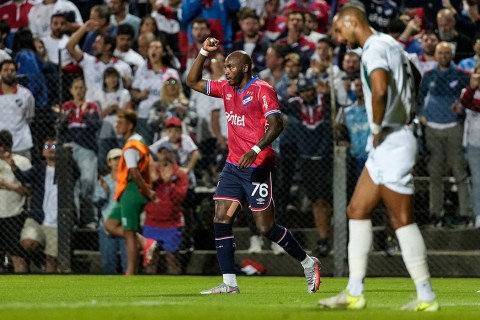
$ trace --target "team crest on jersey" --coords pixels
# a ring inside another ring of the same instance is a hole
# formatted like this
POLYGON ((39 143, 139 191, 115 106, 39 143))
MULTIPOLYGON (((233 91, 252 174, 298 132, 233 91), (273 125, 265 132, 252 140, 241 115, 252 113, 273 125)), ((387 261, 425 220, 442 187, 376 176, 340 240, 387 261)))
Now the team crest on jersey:
POLYGON ((21 108, 23 105, 23 101, 20 99, 16 99, 15 102, 17 106, 17 107, 21 108))
POLYGON ((242 101, 243 106, 248 106, 251 102, 253 99, 253 97, 251 96, 247 96, 243 98, 242 101))

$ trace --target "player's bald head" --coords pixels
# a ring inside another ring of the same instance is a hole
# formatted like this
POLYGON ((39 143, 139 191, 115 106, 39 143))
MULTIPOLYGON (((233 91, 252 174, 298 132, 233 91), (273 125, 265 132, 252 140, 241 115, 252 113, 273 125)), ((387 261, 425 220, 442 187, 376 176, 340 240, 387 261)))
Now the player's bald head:
POLYGON ((363 23, 368 24, 368 21, 365 10, 362 5, 354 2, 351 2, 351 3, 344 5, 337 16, 337 20, 341 21, 346 20, 350 17, 355 17, 358 21, 363 23))
POLYGON ((226 59, 227 60, 239 68, 243 68, 243 66, 248 65, 248 69, 249 73, 252 69, 252 60, 251 58, 245 51, 241 50, 237 50, 228 55, 226 59))

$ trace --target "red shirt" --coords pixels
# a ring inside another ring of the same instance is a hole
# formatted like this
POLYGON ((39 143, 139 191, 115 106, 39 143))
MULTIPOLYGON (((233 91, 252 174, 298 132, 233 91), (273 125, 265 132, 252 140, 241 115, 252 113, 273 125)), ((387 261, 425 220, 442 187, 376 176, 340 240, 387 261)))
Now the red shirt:
POLYGON ((313 13, 317 16, 318 20, 318 32, 322 33, 326 32, 329 25, 330 6, 325 1, 321 0, 310 0, 306 5, 300 0, 291 0, 285 5, 284 13, 286 16, 288 12, 295 11, 305 12, 309 11, 313 13))
POLYGON ((29 10, 35 5, 27 1, 23 1, 19 6, 12 1, 8 1, 8 2, 0 6, 0 20, 5 20, 10 27, 12 32, 16 32, 20 27, 28 27, 29 23, 28 16, 29 10))
MULTIPOLYGON (((280 113, 280 109, 276 93, 272 86, 255 76, 250 81, 243 90, 230 86, 227 80, 207 80, 207 94, 214 97, 223 98, 227 121, 228 129, 228 140, 229 152, 227 161, 237 166, 242 155, 249 151, 264 135, 268 125, 266 118, 275 113, 280 113)), ((275 166, 275 155, 271 146, 269 146, 259 153, 251 167, 271 167, 275 166)))
POLYGON ((156 170, 160 177, 158 186, 155 187, 155 191, 158 199, 157 201, 147 203, 144 208, 146 215, 145 225, 158 228, 179 228, 184 226, 184 221, 182 205, 187 193, 188 187, 188 175, 179 170, 178 164, 173 164, 174 175, 171 180, 166 182, 161 179, 161 168, 157 166, 156 170))
POLYGON ((264 25, 261 29, 265 34, 267 38, 271 41, 274 41, 278 39, 280 35, 284 32, 287 26, 287 18, 284 16, 278 16, 274 19, 270 19, 266 17, 264 19, 264 25))
POLYGON ((84 120, 84 116, 89 113, 98 113, 98 107, 95 103, 91 102, 87 102, 87 107, 85 111, 82 111, 81 108, 82 105, 76 105, 72 100, 64 103, 61 110, 65 113, 70 112, 68 116, 68 127, 86 127, 86 124, 84 120))

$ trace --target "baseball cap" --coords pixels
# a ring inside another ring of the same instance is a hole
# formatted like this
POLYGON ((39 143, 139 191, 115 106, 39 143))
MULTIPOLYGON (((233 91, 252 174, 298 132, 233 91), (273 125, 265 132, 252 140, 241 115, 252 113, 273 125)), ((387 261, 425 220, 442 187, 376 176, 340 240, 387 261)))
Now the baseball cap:
POLYGON ((315 87, 315 82, 313 79, 307 78, 303 78, 303 77, 299 79, 298 84, 298 91, 301 92, 306 91, 310 89, 314 89, 315 87))
POLYGON ((122 150, 118 148, 113 148, 115 149, 111 149, 107 154, 107 161, 113 158, 120 157, 122 153, 122 150))
POLYGON ((165 82, 170 79, 176 79, 174 80, 180 81, 180 79, 178 73, 175 71, 167 71, 163 74, 162 79, 162 81, 165 82))
POLYGON ((168 118, 165 123, 165 127, 167 127, 167 128, 171 126, 180 127, 182 126, 182 122, 180 118, 173 116, 169 118, 168 118))
POLYGON ((171 152, 175 151, 175 150, 171 143, 167 141, 164 141, 160 143, 157 149, 157 152, 159 152, 163 149, 166 149, 171 152))

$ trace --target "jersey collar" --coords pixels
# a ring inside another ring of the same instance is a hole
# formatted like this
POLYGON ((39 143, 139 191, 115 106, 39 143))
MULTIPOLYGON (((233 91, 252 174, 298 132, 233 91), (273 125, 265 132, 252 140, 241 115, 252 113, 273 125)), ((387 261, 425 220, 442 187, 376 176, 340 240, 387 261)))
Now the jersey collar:
POLYGON ((247 84, 243 89, 237 89, 237 93, 239 94, 242 93, 249 88, 250 85, 255 81, 259 79, 257 75, 255 75, 247 84))

